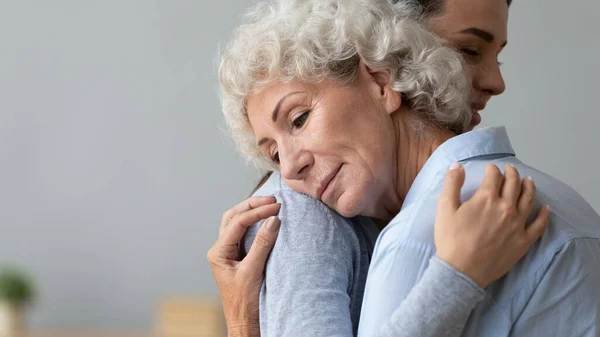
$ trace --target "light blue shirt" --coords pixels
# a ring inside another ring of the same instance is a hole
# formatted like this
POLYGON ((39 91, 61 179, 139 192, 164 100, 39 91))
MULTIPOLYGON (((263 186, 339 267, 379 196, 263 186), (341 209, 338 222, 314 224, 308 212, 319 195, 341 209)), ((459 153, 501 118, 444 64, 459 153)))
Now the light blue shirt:
MULTIPOLYGON (((462 199, 467 200, 475 193, 483 179, 486 164, 496 164, 502 171, 507 164, 515 165, 522 177, 533 176, 537 189, 537 206, 548 204, 552 207, 551 222, 545 234, 507 275, 486 288, 486 296, 472 312, 463 332, 463 336, 600 336, 600 217, 580 195, 564 183, 521 162, 516 157, 504 128, 487 128, 477 130, 452 138, 440 146, 427 161, 411 187, 400 212, 378 237, 368 276, 359 327, 359 336, 371 336, 381 328, 423 275, 430 259, 435 253, 433 231, 438 199, 448 167, 454 162, 461 162, 466 169, 466 179, 462 192, 462 199)), ((589 182, 598 185, 598 180, 589 182)))

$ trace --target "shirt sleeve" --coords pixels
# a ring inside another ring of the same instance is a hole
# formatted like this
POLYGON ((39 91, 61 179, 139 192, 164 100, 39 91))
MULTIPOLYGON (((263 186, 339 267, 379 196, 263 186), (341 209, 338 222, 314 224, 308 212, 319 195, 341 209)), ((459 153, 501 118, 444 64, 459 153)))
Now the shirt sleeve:
POLYGON ((470 313, 478 302, 485 296, 484 290, 479 287, 469 278, 453 268, 435 256, 430 259, 429 265, 422 277, 404 300, 376 336, 383 337, 459 337, 466 323, 470 313))
MULTIPOLYGON (((318 201, 297 193, 284 191, 277 196, 282 205, 279 215, 282 222, 277 240, 266 266, 265 279, 261 292, 260 307, 261 335, 265 337, 306 336, 354 336, 350 305, 351 299, 349 293, 353 282, 354 264, 354 257, 360 249, 357 238, 350 221, 332 212, 318 201)), ((244 242, 249 249, 253 236, 244 242)))
POLYGON ((549 336, 596 337, 600 336, 600 240, 588 238, 573 239, 566 244, 554 255, 550 264, 521 314, 515 323, 510 336, 549 336))

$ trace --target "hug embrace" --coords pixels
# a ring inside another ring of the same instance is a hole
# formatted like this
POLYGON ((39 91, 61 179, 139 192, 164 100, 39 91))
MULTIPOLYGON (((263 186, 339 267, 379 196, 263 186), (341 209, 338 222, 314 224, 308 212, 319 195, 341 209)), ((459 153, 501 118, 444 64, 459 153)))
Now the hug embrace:
POLYGON ((569 186, 518 159, 504 127, 474 129, 481 121, 481 113, 492 96, 503 94, 505 87, 497 57, 506 45, 510 1, 504 0, 317 0, 271 0, 255 5, 220 56, 219 75, 223 113, 241 154, 258 167, 271 171, 251 197, 224 213, 218 239, 207 255, 221 295, 230 336, 600 336, 600 216, 569 186))

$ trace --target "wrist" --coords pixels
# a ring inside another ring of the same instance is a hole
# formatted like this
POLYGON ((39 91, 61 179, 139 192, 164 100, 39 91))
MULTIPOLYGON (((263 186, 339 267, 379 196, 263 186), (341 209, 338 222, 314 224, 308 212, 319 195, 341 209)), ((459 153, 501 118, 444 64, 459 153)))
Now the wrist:
POLYGON ((250 302, 246 302, 239 298, 238 301, 230 301, 224 302, 224 313, 230 337, 255 337, 260 336, 260 322, 259 307, 258 303, 250 302))
POLYGON ((258 321, 248 320, 241 321, 231 322, 228 321, 227 325, 228 329, 229 337, 260 337, 260 325, 258 321))
POLYGON ((461 263, 457 262, 457 259, 448 258, 448 257, 437 254, 436 255, 437 258, 445 263, 459 273, 463 275, 475 283, 478 287, 483 289, 486 288, 489 282, 483 278, 478 276, 472 269, 467 267, 468 263, 461 263))

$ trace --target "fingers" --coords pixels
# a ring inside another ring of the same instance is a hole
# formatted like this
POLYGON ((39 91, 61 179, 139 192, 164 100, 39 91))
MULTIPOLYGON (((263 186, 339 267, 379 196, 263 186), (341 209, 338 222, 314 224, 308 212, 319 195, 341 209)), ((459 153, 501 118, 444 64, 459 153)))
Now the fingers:
POLYGON ((460 197, 461 195, 461 189, 465 180, 465 172, 463 167, 458 163, 453 163, 450 167, 445 177, 444 185, 438 202, 438 212, 442 213, 455 212, 460 207, 461 203, 460 197))
POLYGON ((521 191, 517 206, 519 213, 526 219, 530 215, 534 208, 535 204, 536 192, 536 188, 532 178, 528 177, 523 180, 522 184, 521 191))
POLYGON ((482 183, 480 187, 479 191, 485 191, 492 196, 500 196, 500 190, 503 184, 504 176, 500 171, 496 165, 492 164, 487 164, 485 171, 485 175, 482 183))
POLYGON ((273 216, 268 219, 265 222, 261 227, 247 255, 243 261, 243 266, 239 266, 242 268, 248 268, 262 274, 268 257, 275 243, 280 227, 280 218, 273 216))
POLYGON ((504 200, 508 201, 512 205, 516 205, 518 200, 521 193, 521 182, 519 173, 515 167, 511 165, 507 165, 505 169, 504 174, 504 182, 502 187, 501 196, 504 200))
POLYGON ((242 213, 261 206, 271 204, 275 202, 276 200, 274 196, 268 196, 264 197, 254 196, 256 197, 251 197, 245 200, 227 211, 223 213, 222 220, 219 230, 219 236, 221 236, 224 230, 229 224, 231 219, 237 215, 237 214, 242 213))
POLYGON ((223 215, 222 222, 222 226, 224 225, 226 226, 232 218, 236 215, 250 210, 258 207, 266 205, 275 203, 276 200, 274 196, 270 196, 262 197, 255 196, 247 199, 227 211, 223 215))
POLYGON ((526 228, 525 233, 529 246, 536 242, 540 236, 544 233, 550 221, 550 215, 551 211, 549 206, 543 206, 538 213, 535 220, 526 228))
POLYGON ((280 210, 281 204, 278 203, 274 204, 267 204, 236 215, 231 219, 229 224, 223 231, 219 240, 223 246, 237 246, 237 245, 243 237, 246 232, 248 227, 260 221, 261 220, 277 214, 280 210))

